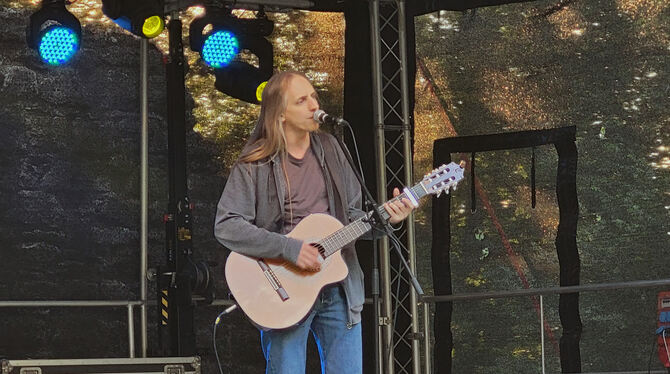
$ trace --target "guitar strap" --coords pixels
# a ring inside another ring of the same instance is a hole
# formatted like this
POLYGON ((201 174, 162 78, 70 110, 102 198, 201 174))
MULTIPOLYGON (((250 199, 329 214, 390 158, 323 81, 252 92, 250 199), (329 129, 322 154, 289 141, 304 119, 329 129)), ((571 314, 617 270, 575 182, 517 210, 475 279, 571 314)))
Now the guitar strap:
POLYGON ((325 155, 326 167, 333 185, 335 201, 335 215, 344 225, 348 224, 348 202, 346 194, 346 186, 344 186, 342 179, 342 173, 336 171, 343 171, 344 167, 339 161, 336 156, 337 152, 325 133, 317 133, 321 142, 325 155))

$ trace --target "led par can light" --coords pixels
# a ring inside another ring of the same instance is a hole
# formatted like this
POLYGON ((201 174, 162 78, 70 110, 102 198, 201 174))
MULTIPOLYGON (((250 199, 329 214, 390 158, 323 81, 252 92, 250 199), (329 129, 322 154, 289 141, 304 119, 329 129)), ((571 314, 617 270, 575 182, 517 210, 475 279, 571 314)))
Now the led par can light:
POLYGON ((77 18, 68 11, 65 6, 65 1, 43 1, 40 9, 31 15, 26 32, 27 45, 38 52, 42 61, 50 65, 62 65, 70 61, 80 48, 81 42, 81 25, 77 18))

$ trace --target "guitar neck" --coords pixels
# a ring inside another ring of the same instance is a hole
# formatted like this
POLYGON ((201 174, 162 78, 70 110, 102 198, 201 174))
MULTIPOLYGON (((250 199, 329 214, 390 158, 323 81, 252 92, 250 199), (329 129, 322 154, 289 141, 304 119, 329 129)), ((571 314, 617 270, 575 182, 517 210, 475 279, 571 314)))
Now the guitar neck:
MULTIPOLYGON (((317 242, 316 244, 323 248, 322 252, 325 257, 329 256, 345 246, 353 242, 373 228, 370 223, 373 213, 368 211, 368 213, 337 231, 317 242)), ((411 200, 409 201, 417 202, 428 193, 420 182, 411 188, 406 189, 403 193, 388 202, 394 202, 404 198, 411 200)), ((382 204, 377 211, 384 221, 388 220, 390 216, 382 204)))

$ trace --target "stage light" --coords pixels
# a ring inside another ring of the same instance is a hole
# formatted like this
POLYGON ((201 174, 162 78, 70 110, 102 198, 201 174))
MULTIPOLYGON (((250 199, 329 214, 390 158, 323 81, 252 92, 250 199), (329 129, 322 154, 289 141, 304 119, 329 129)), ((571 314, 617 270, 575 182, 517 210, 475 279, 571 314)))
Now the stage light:
POLYGON ((30 16, 29 24, 26 30, 26 37, 28 46, 33 49, 37 50, 42 60, 51 65, 61 65, 67 63, 76 53, 79 50, 81 41, 81 25, 77 18, 66 9, 64 0, 43 0, 40 9, 30 16))
POLYGON ((164 21, 162 17, 157 15, 152 15, 144 19, 142 30, 143 35, 149 38, 153 38, 157 36, 161 33, 165 26, 164 21))
POLYGON ((214 68, 221 68, 227 66, 236 57, 240 50, 240 45, 237 33, 237 29, 233 22, 235 18, 230 14, 230 10, 226 9, 211 7, 207 7, 203 15, 192 20, 189 29, 189 43, 192 50, 200 53, 202 60, 208 65, 214 68))
POLYGON ((272 44, 264 38, 271 34, 274 26, 272 21, 268 20, 263 11, 258 12, 256 18, 236 18, 229 9, 212 7, 206 7, 204 14, 191 22, 189 32, 190 47, 194 51, 199 52, 203 61, 208 65, 214 68, 216 79, 215 87, 220 91, 233 97, 252 103, 260 103, 262 91, 273 72, 273 51, 272 44), (244 61, 240 56, 240 52, 246 52, 257 57, 258 61, 258 66, 244 61))
POLYGON ((158 0, 144 0, 140 1, 132 0, 102 0, 102 7, 103 13, 113 20, 117 24, 135 35, 146 38, 153 38, 159 35, 165 27, 164 18, 164 11, 162 1, 158 0))
POLYGON ((234 61, 226 69, 216 69, 214 72, 216 78, 215 85, 216 89, 232 97, 251 103, 261 103, 262 92, 266 84, 272 73, 265 73, 251 65, 238 61, 234 61))
POLYGON ((220 68, 228 65, 239 52, 239 42, 236 36, 232 32, 221 30, 213 33, 206 38, 203 45, 201 54, 204 61, 210 66, 216 68, 220 68))

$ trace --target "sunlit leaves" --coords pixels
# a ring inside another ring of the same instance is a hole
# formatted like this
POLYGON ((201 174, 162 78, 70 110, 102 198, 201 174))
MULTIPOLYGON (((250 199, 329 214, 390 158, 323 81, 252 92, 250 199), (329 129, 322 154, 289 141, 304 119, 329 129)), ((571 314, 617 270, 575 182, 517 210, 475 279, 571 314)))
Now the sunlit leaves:
POLYGON ((587 28, 587 23, 584 19, 581 13, 568 6, 548 16, 548 21, 555 27, 555 31, 558 38, 563 39, 573 38, 582 36, 587 28))

